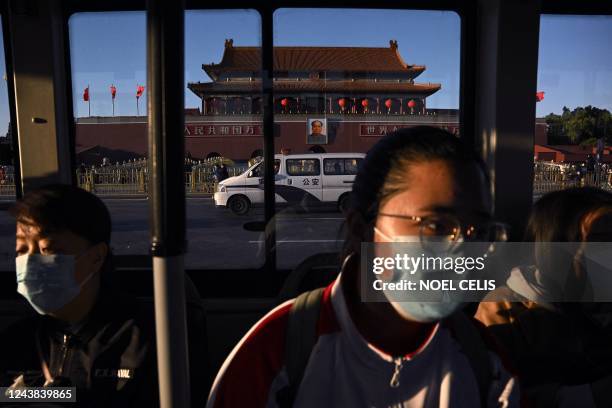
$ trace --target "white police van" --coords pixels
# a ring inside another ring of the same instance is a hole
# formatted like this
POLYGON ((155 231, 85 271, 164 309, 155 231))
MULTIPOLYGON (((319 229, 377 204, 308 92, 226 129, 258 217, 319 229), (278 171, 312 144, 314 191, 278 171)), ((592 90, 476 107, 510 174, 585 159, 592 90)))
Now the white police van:
MULTIPOLYGON (((364 159, 365 153, 306 153, 304 154, 282 155, 275 155, 275 198, 277 203, 299 204, 305 206, 327 203, 336 203, 339 210, 344 210, 348 203, 348 196, 357 171, 364 159)), ((220 182, 214 195, 215 206, 228 208, 236 215, 245 215, 253 205, 263 204, 264 200, 263 175, 264 169, 262 160, 252 166, 243 173, 220 182)))

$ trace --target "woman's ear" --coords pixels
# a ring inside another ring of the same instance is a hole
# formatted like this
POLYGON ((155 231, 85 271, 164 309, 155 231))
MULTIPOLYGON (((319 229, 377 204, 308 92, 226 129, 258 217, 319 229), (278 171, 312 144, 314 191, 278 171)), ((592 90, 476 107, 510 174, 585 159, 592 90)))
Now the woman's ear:
POLYGON ((109 250, 108 244, 103 242, 99 242, 101 243, 96 244, 91 248, 92 254, 92 263, 97 272, 98 272, 106 260, 109 250))

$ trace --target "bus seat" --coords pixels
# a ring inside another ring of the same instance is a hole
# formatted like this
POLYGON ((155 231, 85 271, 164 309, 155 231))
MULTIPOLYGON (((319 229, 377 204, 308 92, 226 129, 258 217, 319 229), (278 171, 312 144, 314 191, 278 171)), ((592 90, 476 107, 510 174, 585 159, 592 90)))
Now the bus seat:
POLYGON ((208 336, 209 359, 211 371, 214 376, 232 350, 253 325, 275 306, 276 298, 217 298, 215 299, 204 299, 206 313, 208 336))
MULTIPOLYGON (((189 359, 190 371, 198 370, 199 382, 192 384, 192 400, 197 398, 196 402, 192 403, 192 406, 201 406, 205 404, 209 389, 212 383, 214 373, 210 369, 208 347, 207 324, 207 318, 201 296, 189 275, 185 274, 184 278, 185 284, 185 291, 187 330, 189 350, 189 359)), ((154 305, 152 275, 150 271, 115 271, 109 278, 109 284, 123 291, 136 296, 137 300, 143 311, 154 319, 154 305), (135 275, 129 279, 120 279, 121 275, 126 273, 135 275)))
POLYGON ((287 278, 278 296, 278 302, 281 303, 285 301, 296 297, 300 294, 307 291, 326 286, 332 282, 338 275, 341 267, 340 254, 336 252, 330 252, 328 253, 321 253, 310 256, 300 263, 290 274, 287 278))

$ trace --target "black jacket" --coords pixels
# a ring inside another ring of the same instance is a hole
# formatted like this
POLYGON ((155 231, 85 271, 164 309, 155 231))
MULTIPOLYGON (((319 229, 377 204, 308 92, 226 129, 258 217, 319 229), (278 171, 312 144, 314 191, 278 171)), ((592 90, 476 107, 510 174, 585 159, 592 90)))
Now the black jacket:
POLYGON ((73 386, 77 388, 76 394, 77 402, 65 405, 75 407, 155 407, 159 404, 153 312, 128 296, 102 290, 96 304, 82 326, 73 334, 70 329, 55 319, 45 316, 38 316, 21 320, 5 329, 0 335, 0 386, 10 386, 19 375, 23 374, 27 386, 42 386, 45 380, 41 369, 40 354, 44 358, 53 377, 61 376, 58 386, 73 386))

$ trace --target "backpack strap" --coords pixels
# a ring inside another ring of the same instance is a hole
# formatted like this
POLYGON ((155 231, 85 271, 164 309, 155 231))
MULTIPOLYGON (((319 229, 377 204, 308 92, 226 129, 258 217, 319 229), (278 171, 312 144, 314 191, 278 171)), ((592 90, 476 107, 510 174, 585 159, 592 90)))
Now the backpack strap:
POLYGON ((489 391, 493 381, 493 370, 489 349, 484 341, 480 332, 473 322, 461 311, 460 311, 448 317, 445 321, 446 326, 450 329, 456 340, 459 344, 462 351, 466 356, 474 373, 479 389, 481 404, 482 407, 486 407, 488 403, 489 391))
POLYGON ((312 351, 317 341, 317 325, 319 318, 321 301, 323 296, 324 288, 320 288, 315 290, 303 293, 296 298, 290 310, 285 343, 285 367, 288 378, 288 385, 277 392, 276 397, 279 407, 284 408, 292 407, 312 351))

